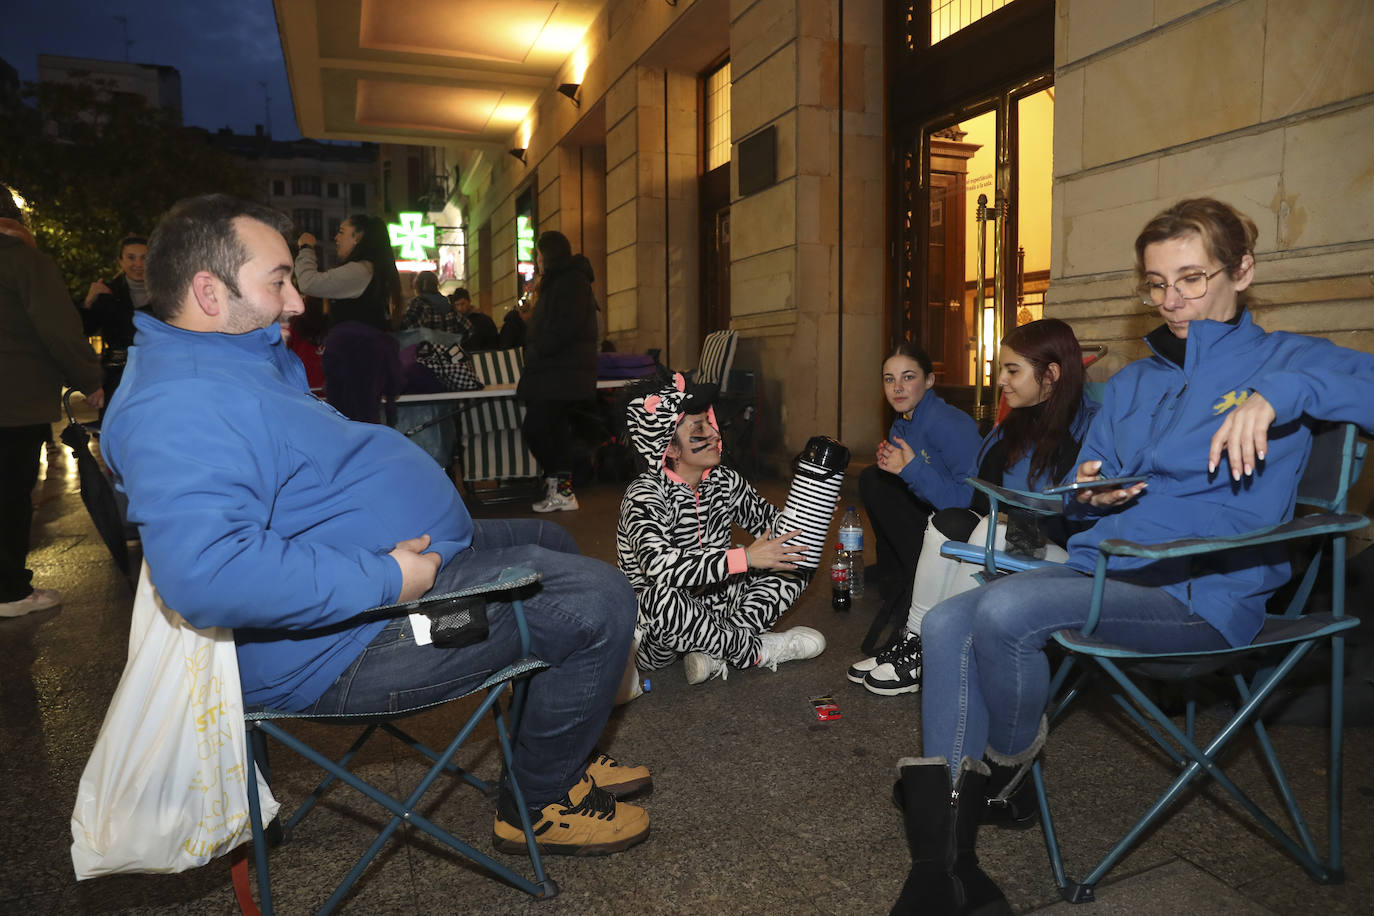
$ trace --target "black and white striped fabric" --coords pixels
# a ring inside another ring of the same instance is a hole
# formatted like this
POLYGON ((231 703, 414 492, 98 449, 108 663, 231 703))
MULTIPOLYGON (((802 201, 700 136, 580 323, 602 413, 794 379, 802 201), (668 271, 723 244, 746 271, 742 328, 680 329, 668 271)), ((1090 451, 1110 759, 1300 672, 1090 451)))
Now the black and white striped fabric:
POLYGON ((797 565, 813 569, 818 566, 820 557, 827 543, 827 537, 843 478, 843 471, 833 471, 804 460, 798 462, 798 469, 791 486, 783 513, 787 530, 801 529, 802 534, 793 539, 811 549, 806 558, 797 565))
POLYGON ((703 342, 699 365, 693 377, 693 381, 698 384, 713 384, 723 388, 732 366, 738 339, 738 331, 724 330, 707 335, 703 342))
MULTIPOLYGON (((538 463, 526 445, 521 430, 524 413, 524 406, 513 397, 479 398, 462 416, 463 444, 462 460, 464 481, 488 480, 538 476, 538 463)), ((523 367, 523 351, 519 348, 479 352, 470 354, 477 377, 485 387, 518 383, 523 367)))

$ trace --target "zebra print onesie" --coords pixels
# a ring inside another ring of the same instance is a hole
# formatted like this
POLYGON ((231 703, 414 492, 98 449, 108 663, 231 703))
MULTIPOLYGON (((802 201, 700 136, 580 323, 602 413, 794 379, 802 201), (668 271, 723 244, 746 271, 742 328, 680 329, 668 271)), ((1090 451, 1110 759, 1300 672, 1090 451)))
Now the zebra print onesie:
MULTIPOLYGON (((781 615, 797 599, 810 579, 810 571, 748 570, 743 546, 731 547, 732 525, 738 525, 756 536, 780 528, 780 510, 772 506, 735 470, 722 466, 706 470, 695 492, 664 464, 664 454, 681 418, 686 386, 680 373, 669 388, 629 401, 627 419, 632 443, 649 464, 649 469, 631 482, 623 498, 617 533, 618 563, 636 592, 642 634, 636 662, 643 669, 656 669, 672 664, 682 654, 693 651, 706 653, 735 667, 752 667, 760 658, 759 634, 770 630, 781 615)), ((714 411, 707 411, 711 426, 716 426, 714 411)))

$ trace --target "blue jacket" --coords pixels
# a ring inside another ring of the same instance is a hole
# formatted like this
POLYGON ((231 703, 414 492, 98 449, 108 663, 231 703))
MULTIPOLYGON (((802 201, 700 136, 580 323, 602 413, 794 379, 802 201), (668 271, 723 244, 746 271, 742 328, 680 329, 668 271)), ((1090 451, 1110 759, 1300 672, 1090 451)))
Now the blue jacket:
MULTIPOLYGON (((1303 418, 1357 423, 1374 429, 1374 356, 1342 348, 1324 339, 1263 331, 1245 310, 1236 324, 1196 320, 1190 324, 1183 368, 1156 354, 1126 366, 1107 383, 1103 406, 1090 428, 1078 460, 1101 460, 1103 476, 1146 474, 1149 489, 1123 508, 1105 513, 1094 526, 1069 540, 1069 566, 1092 572, 1101 539, 1122 538, 1142 543, 1159 543, 1187 537, 1227 536, 1282 523, 1292 516, 1298 482, 1310 451, 1312 433, 1303 418), (1267 456, 1251 477, 1233 482, 1225 453, 1215 473, 1206 472, 1210 441, 1225 415, 1253 392, 1262 393, 1278 414, 1269 431, 1267 456)), ((1267 597, 1290 576, 1281 551, 1233 551, 1207 559, 1205 567, 1193 569, 1189 558, 1156 562, 1115 556, 1109 562, 1110 573, 1161 587, 1221 632, 1231 645, 1249 644, 1261 627, 1267 597)), ((1085 515, 1085 509, 1069 497, 1070 514, 1085 515)))
POLYGON ((973 491, 965 479, 976 474, 980 438, 975 421, 964 412, 949 405, 929 390, 917 404, 909 420, 899 415, 892 424, 888 437, 889 442, 901 437, 913 450, 916 455, 902 470, 899 475, 913 494, 936 509, 968 507, 973 491))
POLYGON ((369 607, 396 602, 403 582, 398 564, 387 555, 398 541, 428 533, 444 564, 471 542, 472 522, 453 485, 431 458, 392 428, 350 421, 310 394, 301 362, 283 343, 278 326, 238 335, 186 331, 142 313, 135 315, 137 335, 121 385, 105 417, 101 449, 129 500, 129 518, 138 525, 152 578, 164 600, 196 627, 224 626, 234 628, 245 700, 250 703, 299 710, 316 701, 384 625, 380 622, 307 638, 290 638, 290 632, 334 623, 369 607))
MULTIPOLYGON (((1029 477, 1032 454, 1029 450, 1012 465, 1005 468, 1000 485, 1007 488, 1024 491, 1041 490, 1061 482, 1043 475, 1037 480, 1035 486, 1031 487, 1029 477)), ((1099 409, 1099 404, 1085 393, 1070 428, 1070 436, 1079 442, 1081 447, 1092 419, 1099 409)), ((1000 422, 984 439, 978 450, 978 465, 969 476, 977 476, 982 463, 989 450, 1001 437, 1003 426, 1000 422)), ((1071 480, 1074 474, 1070 472, 1067 476, 1071 480)), ((1077 467, 1077 461, 1072 467, 1077 467)))

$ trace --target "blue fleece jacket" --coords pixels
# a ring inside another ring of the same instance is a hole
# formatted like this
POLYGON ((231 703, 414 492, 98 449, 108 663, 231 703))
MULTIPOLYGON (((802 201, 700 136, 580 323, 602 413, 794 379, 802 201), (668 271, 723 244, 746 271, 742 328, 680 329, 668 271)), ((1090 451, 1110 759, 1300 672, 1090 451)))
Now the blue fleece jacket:
POLYGON ((143 313, 135 315, 137 333, 121 385, 106 414, 100 447, 129 501, 129 518, 138 525, 149 569, 162 598, 196 627, 233 627, 246 701, 286 709, 303 709, 319 698, 384 625, 375 623, 302 638, 296 632, 338 622, 364 609, 397 601, 403 581, 399 566, 388 554, 398 541, 428 533, 444 564, 470 543, 473 524, 454 487, 432 459, 393 428, 350 421, 310 394, 301 362, 283 343, 278 326, 238 335, 184 331, 143 313))
POLYGON ((976 424, 970 416, 928 391, 917 404, 909 419, 899 415, 890 428, 888 439, 895 445, 895 439, 902 438, 916 454, 899 475, 913 494, 937 509, 968 507, 973 491, 966 479, 976 473, 980 439, 976 424))
MULTIPOLYGON (((1155 544, 1188 537, 1232 535, 1282 523, 1293 515, 1297 485, 1310 452, 1312 431, 1303 418, 1357 423, 1366 429, 1374 428, 1374 356, 1339 347, 1324 339, 1262 330, 1246 310, 1235 324, 1210 321, 1190 322, 1183 368, 1157 354, 1124 367, 1106 385, 1103 407, 1090 427, 1078 460, 1101 460, 1103 476, 1147 474, 1149 489, 1125 507, 1103 514, 1094 526, 1070 539, 1068 565, 1088 573, 1095 567, 1097 543, 1110 537, 1155 544), (1214 474, 1207 471, 1210 440, 1227 413, 1253 392, 1263 395, 1278 414, 1269 431, 1267 456, 1250 477, 1234 483, 1225 454, 1214 474)), ((1138 558, 1112 557, 1109 573, 1162 587, 1220 631, 1231 645, 1248 644, 1260 630, 1267 597, 1290 576, 1281 550, 1254 550, 1216 555, 1194 570, 1189 558, 1152 562, 1138 558)), ((1071 515, 1092 514, 1070 498, 1067 503, 1071 515)))

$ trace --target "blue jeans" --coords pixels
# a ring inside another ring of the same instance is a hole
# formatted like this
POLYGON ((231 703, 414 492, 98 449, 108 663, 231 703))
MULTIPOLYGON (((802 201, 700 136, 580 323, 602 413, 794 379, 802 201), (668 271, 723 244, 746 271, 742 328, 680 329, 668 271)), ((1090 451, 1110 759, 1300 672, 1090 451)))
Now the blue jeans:
MULTIPOLYGON (((614 566, 579 554, 571 536, 558 525, 538 520, 477 520, 471 547, 460 553, 441 570, 431 593, 442 593, 494 580, 503 568, 525 565, 543 576, 537 592, 523 602, 534 654, 552 667, 532 676, 515 749, 515 773, 529 806, 536 809, 562 798, 584 773, 589 755, 603 730, 628 659, 637 606, 630 584, 614 566)), ((310 710, 317 713, 403 711, 462 695, 520 656, 518 632, 508 603, 492 602, 488 608, 490 634, 486 640, 457 650, 415 645, 408 617, 391 621, 310 710)))
MULTIPOLYGON (((1048 698, 1050 676, 1049 663, 1043 648, 1055 630, 1081 627, 1086 621, 1091 599, 1092 577, 1062 566, 1015 573, 943 601, 930 610, 923 619, 922 741, 925 756, 945 756, 953 772, 965 754, 979 760, 988 749, 1004 757, 1023 755, 1034 743, 1048 698)), ((1162 589, 1108 578, 1096 636, 1142 651, 1222 649, 1228 645, 1219 632, 1162 589)))

